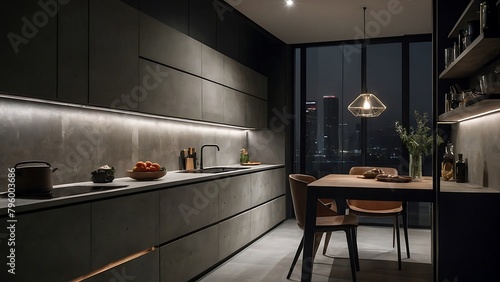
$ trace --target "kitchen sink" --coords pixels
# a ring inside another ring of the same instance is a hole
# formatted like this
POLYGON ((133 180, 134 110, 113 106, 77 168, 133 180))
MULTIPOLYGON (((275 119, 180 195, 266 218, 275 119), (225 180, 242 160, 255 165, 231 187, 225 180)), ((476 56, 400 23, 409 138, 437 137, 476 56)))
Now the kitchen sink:
POLYGON ((245 169, 248 169, 248 167, 211 167, 209 168, 199 169, 191 170, 187 170, 177 171, 180 173, 218 173, 227 172, 245 169))

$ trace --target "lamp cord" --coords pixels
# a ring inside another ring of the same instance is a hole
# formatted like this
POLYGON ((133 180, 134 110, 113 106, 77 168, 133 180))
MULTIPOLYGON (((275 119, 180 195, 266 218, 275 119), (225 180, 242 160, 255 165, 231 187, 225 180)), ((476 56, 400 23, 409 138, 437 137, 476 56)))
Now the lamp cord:
POLYGON ((364 24, 363 27, 363 45, 365 41, 366 29, 366 7, 363 7, 364 13, 363 20, 364 24))

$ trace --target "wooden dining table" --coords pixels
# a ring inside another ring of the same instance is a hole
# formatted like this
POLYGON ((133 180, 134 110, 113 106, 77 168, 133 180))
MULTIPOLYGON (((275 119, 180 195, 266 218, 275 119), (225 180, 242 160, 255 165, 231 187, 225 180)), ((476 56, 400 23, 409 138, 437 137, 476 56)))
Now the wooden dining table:
POLYGON ((304 244, 302 266, 301 281, 311 281, 313 269, 313 257, 312 259, 314 234, 316 219, 316 215, 317 199, 322 198, 335 199, 337 206, 338 213, 345 213, 346 199, 373 200, 389 200, 411 202, 434 202, 435 197, 435 193, 433 189, 433 181, 431 177, 424 177, 421 181, 399 182, 391 182, 381 181, 374 179, 367 179, 358 175, 336 174, 330 174, 309 184, 307 192, 306 217, 304 231, 304 244))

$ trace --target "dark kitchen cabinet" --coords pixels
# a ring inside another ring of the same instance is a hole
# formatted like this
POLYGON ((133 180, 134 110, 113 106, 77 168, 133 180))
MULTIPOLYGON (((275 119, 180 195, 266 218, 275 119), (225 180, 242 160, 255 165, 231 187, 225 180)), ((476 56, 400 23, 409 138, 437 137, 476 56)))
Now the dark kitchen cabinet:
MULTIPOLYGON (((479 193, 441 192, 439 196, 439 237, 438 246, 439 256, 438 260, 439 274, 439 281, 491 281, 498 266, 498 255, 500 251, 500 245, 498 241, 500 237, 500 231, 498 224, 500 217, 497 207, 500 197, 500 193, 479 193)), ((457 190, 462 189, 458 184, 457 190)))
POLYGON ((259 69, 260 47, 260 35, 255 28, 244 22, 240 23, 239 52, 239 61, 243 64, 255 70, 259 69))
POLYGON ((141 112, 173 117, 201 120, 202 114, 202 98, 201 100, 202 79, 193 75, 141 59, 140 64, 141 80, 148 79, 151 84, 144 87, 144 92, 140 100, 140 106, 139 108, 141 112), (156 76, 150 75, 150 71, 154 71, 161 75, 156 76))
MULTIPOLYGON (((219 226, 219 258, 223 259, 236 252, 241 248, 245 246, 248 242, 252 241, 251 230, 251 224, 252 212, 246 212, 238 215, 220 223, 219 226)), ((241 189, 240 192, 244 192, 241 189)))
MULTIPOLYGON (((445 112, 445 93, 449 92, 450 86, 456 83, 463 89, 478 88, 478 76, 492 72, 500 58, 498 30, 484 30, 448 67, 444 67, 444 50, 457 41, 458 30, 464 28, 470 20, 479 20, 480 0, 460 0, 449 6, 449 1, 435 1, 436 15, 434 26, 434 51, 436 55, 434 59, 434 69, 440 71, 439 77, 435 77, 434 100, 436 106, 434 112, 438 119, 437 130, 443 132, 450 131, 448 135, 454 146, 455 156, 460 152, 467 161, 467 183, 459 183, 444 181, 438 181, 437 203, 434 205, 435 223, 437 237, 435 246, 437 270, 435 281, 487 281, 496 276, 497 256, 500 251, 498 223, 500 219, 500 213, 496 207, 500 199, 500 189, 498 185, 498 177, 493 171, 497 172, 496 148, 495 142, 490 142, 497 137, 498 113, 500 105, 497 99, 486 99, 469 106, 464 106, 445 112)), ((435 165, 435 176, 440 174, 440 157, 435 165)), ((487 1, 490 5, 494 9, 494 1, 487 1)))
MULTIPOLYGON (((224 117, 225 113, 224 108, 225 99, 224 98, 224 92, 226 87, 220 85, 203 79, 202 84, 202 119, 205 121, 224 123, 225 121, 224 117)), ((231 124, 233 123, 227 122, 231 124)))
POLYGON ((134 259, 114 267, 89 278, 84 280, 86 282, 108 282, 131 281, 142 281, 155 282, 159 281, 159 267, 158 263, 159 259, 159 250, 154 250, 134 259))
POLYGON ((256 128, 266 128, 267 124, 267 102, 258 98, 248 95, 245 98, 245 123, 247 127, 256 128))
POLYGON ((219 231, 218 224, 202 230, 160 247, 160 273, 161 281, 167 282, 174 281, 189 281, 199 274, 211 267, 219 261, 218 247, 219 239, 219 231))
POLYGON ((209 47, 202 44, 201 63, 201 74, 203 78, 209 80, 222 84, 224 80, 223 66, 224 62, 224 55, 209 47))
POLYGON ((167 242, 180 237, 191 232, 205 227, 218 221, 219 189, 217 181, 208 181, 200 183, 176 187, 160 191, 160 242, 167 242))
POLYGON ((88 94, 89 73, 88 64, 89 39, 88 37, 89 31, 88 27, 89 21, 89 10, 88 8, 89 0, 72 0, 70 4, 66 5, 60 5, 58 16, 58 54, 57 65, 58 69, 57 74, 57 100, 62 101, 83 104, 89 103, 88 94))
POLYGON ((130 110, 137 110, 142 89, 139 87, 138 80, 139 30, 139 22, 137 6, 137 1, 128 1, 136 5, 130 5, 118 0, 90 0, 89 23, 89 103, 93 105, 130 110))
POLYGON ((176 30, 148 15, 140 13, 140 57, 157 62, 163 65, 179 69, 195 75, 201 75, 201 54, 202 44, 186 35, 176 30))
POLYGON ((284 169, 275 169, 251 174, 251 205, 254 206, 265 202, 273 198, 285 194, 285 184, 286 178, 284 169))
MULTIPOLYGON (((251 203, 251 188, 252 182, 251 175, 240 175, 242 176, 237 176, 220 180, 219 183, 219 219, 223 220, 224 219, 228 218, 248 209, 252 206, 251 203)), ((249 222, 247 226, 250 226, 249 222)))
POLYGON ((190 13, 189 22, 189 36, 214 49, 217 48, 217 14, 216 10, 218 5, 216 1, 196 0, 189 0, 189 9, 190 13))
POLYGON ((92 231, 90 251, 91 249, 91 269, 95 270, 104 266, 109 263, 116 261, 158 245, 159 241, 159 192, 156 191, 124 197, 110 199, 94 202, 91 205, 92 212, 91 219, 92 231))
POLYGON ((15 223, 8 223, 6 218, 0 218, 0 226, 3 233, 8 231, 7 226, 15 224, 14 237, 14 245, 8 246, 7 237, 0 237, 0 248, 2 268, 0 275, 0 281, 69 281, 90 272, 90 238, 91 234, 90 217, 90 203, 71 206, 47 210, 21 215, 17 214, 15 223), (11 247, 15 247, 15 276, 6 272, 7 260, 11 247))
POLYGON ((247 95, 237 91, 230 88, 224 88, 224 123, 240 126, 247 126, 245 118, 245 100, 247 95))
POLYGON ((233 59, 238 60, 239 58, 239 32, 240 18, 231 11, 235 10, 227 4, 224 5, 218 5, 217 16, 217 50, 233 59))
MULTIPOLYGON (((189 31, 189 21, 190 1, 182 0, 140 0, 140 11, 145 14, 187 35, 189 31)), ((212 2, 210 1, 204 1, 207 2, 212 2)))
POLYGON ((2 34, 0 41, 0 92, 30 97, 54 100, 56 98, 57 78, 57 1, 46 3, 42 1, 31 0, 29 1, 2 1, 0 5, 0 34, 2 34))

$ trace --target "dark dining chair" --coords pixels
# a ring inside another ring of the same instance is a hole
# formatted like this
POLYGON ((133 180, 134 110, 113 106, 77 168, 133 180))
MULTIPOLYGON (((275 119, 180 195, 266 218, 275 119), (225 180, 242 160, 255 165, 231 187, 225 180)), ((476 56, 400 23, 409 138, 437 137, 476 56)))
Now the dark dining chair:
MULTIPOLYGON (((401 269, 401 258, 400 237, 399 228, 400 230, 399 216, 402 216, 406 246, 407 258, 410 258, 410 253, 408 235, 408 228, 406 204, 400 201, 382 201, 362 200, 348 199, 347 202, 349 213, 351 213, 362 216, 377 217, 394 217, 393 238, 393 248, 395 239, 396 237, 398 258, 398 265, 400 271, 401 269)), ((374 167, 357 166, 350 169, 349 174, 354 175, 362 175, 367 171, 373 169, 374 167)), ((386 174, 394 175, 398 175, 398 169, 386 167, 375 167, 381 170, 386 174)))
MULTIPOLYGON (((334 211, 322 202, 318 200, 317 205, 317 215, 315 229, 315 236, 312 259, 314 259, 316 252, 324 232, 343 231, 346 233, 352 277, 353 281, 356 281, 356 271, 359 270, 359 261, 356 240, 356 228, 358 225, 358 219, 356 215, 339 215, 334 211)), ((304 230, 306 213, 307 185, 314 181, 314 177, 308 175, 298 174, 289 174, 289 180, 292 199, 297 224, 301 230, 304 230)), ((303 247, 304 241, 303 236, 298 247, 287 276, 289 280, 303 247)))

